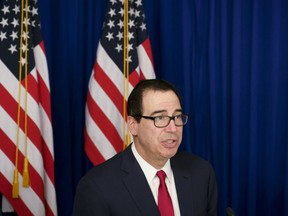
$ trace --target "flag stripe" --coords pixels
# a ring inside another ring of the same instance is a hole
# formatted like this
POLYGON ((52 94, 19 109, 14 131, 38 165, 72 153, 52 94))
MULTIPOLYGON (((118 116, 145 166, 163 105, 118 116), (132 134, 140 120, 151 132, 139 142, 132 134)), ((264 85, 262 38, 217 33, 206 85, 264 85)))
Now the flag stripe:
POLYGON ((93 109, 89 108, 88 110, 91 116, 90 110, 94 111, 94 107, 96 105, 102 108, 98 108, 103 110, 103 115, 98 114, 100 115, 94 114, 100 117, 98 118, 101 118, 109 113, 110 115, 107 117, 112 117, 108 120, 111 121, 114 126, 114 127, 119 128, 118 136, 122 136, 123 132, 121 129, 123 125, 124 124, 120 121, 118 120, 122 118, 122 115, 114 105, 113 101, 111 99, 103 90, 93 78, 91 81, 91 85, 95 91, 92 91, 88 92, 88 102, 92 104, 91 105, 93 109))
MULTIPOLYGON (((99 87, 94 87, 102 91, 103 90, 109 99, 110 100, 112 101, 118 110, 118 112, 123 113, 123 97, 120 91, 119 91, 111 80, 110 77, 107 76, 101 68, 97 68, 98 64, 96 62, 95 67, 95 71, 97 71, 97 73, 94 73, 95 78, 94 76, 93 82, 95 79, 97 83, 96 85, 99 85, 99 87)), ((123 81, 124 83, 124 78, 123 81)))
MULTIPOLYGON (((148 37, 147 39, 143 41, 143 42, 138 48, 138 52, 140 53, 139 57, 141 57, 138 59, 142 59, 142 57, 146 57, 146 56, 150 59, 144 59, 146 60, 142 61, 143 63, 149 65, 150 69, 144 70, 145 72, 149 72, 149 75, 147 74, 148 77, 153 77, 156 75, 152 72, 154 72, 153 57, 150 43, 150 39, 148 37)), ((141 65, 141 62, 139 67, 144 68, 144 65, 141 65)))
MULTIPOLYGON (((23 214, 24 215, 45 215, 44 211, 44 207, 43 203, 35 193, 32 189, 31 187, 27 188, 20 187, 23 180, 21 175, 19 172, 19 192, 21 195, 21 199, 14 199, 10 196, 6 197, 10 202, 13 206, 15 210, 19 210, 17 212, 21 211, 22 216, 22 205, 20 209, 18 209, 19 205, 23 202, 28 208, 32 213, 33 214, 23 214), (29 191, 29 193, 26 192, 29 191), (33 202, 30 201, 33 200, 33 202)), ((5 177, 1 179, 5 181, 3 182, 9 182, 13 181, 13 173, 7 171, 11 169, 13 170, 14 168, 14 164, 10 162, 10 161, 2 151, 0 151, 1 158, 3 158, 6 168, 7 169, 1 170, 1 174, 2 172, 4 176, 5 177)), ((8 191, 9 192, 11 193, 12 189, 12 185, 10 184, 5 186, 9 187, 8 188, 8 190, 3 188, 7 194, 8 191)), ((38 186, 41 187, 41 185, 38 186)))
MULTIPOLYGON (((95 106, 94 104, 93 109, 89 109, 89 106, 88 109, 89 113, 91 118, 95 120, 95 122, 98 126, 101 131, 102 131, 104 136, 107 137, 108 141, 113 144, 114 143, 123 142, 120 135, 113 124, 112 123, 107 117, 104 112, 104 110, 101 110, 97 104, 95 102, 95 106), (112 137, 108 135, 112 133, 114 134, 116 134, 112 137)), ((119 144, 117 148, 117 145, 112 146, 118 151, 122 150, 119 146, 119 144)), ((116 124, 123 125, 123 124, 120 120, 120 124, 119 124, 119 120, 116 124)), ((88 94, 88 98, 89 100, 89 95, 91 94, 88 94)), ((91 100, 93 99, 91 98, 90 98, 91 100)), ((108 106, 107 106, 108 108, 110 107, 108 106)))
POLYGON ((142 73, 145 78, 146 79, 151 78, 155 78, 154 70, 153 61, 151 61, 152 56, 151 55, 151 49, 149 45, 148 47, 149 43, 148 45, 149 40, 147 39, 141 46, 137 47, 137 50, 139 54, 139 66, 141 69, 142 73), (142 46, 143 45, 145 46, 142 46))
MULTIPOLYGON (((17 200, 10 197, 7 198, 7 199, 17 212, 21 212, 23 215, 28 216, 33 215, 33 214, 30 210, 22 200, 22 199, 17 200)), ((2 170, 1 169, 0 176, 1 185, 3 188, 4 194, 12 191, 12 186, 8 180, 3 176, 6 174, 2 174, 2 170)), ((0 159, 2 158, 4 162, 5 157, 4 156, 5 156, 1 150, 0 151, 0 159), (3 158, 2 157, 3 154, 3 158)))
MULTIPOLYGON (((48 68, 46 60, 45 61, 46 58, 44 50, 44 45, 43 40, 38 46, 34 48, 34 52, 36 65, 38 81, 39 88, 41 93, 39 96, 41 97, 41 100, 39 101, 45 112, 48 116, 51 123, 52 121, 51 113, 51 109, 50 105, 51 103, 50 94, 50 89, 48 73, 48 68)), ((53 143, 52 141, 48 142, 51 143, 48 145, 52 145, 53 143)))
MULTIPOLYGON (((92 140, 91 140, 89 135, 88 135, 86 130, 85 129, 84 134, 86 143, 85 147, 85 151, 87 154, 89 159, 90 158, 91 158, 91 162, 94 164, 98 163, 97 162, 101 163, 105 161, 105 159, 101 153, 99 152, 98 148, 96 148, 92 140)), ((110 155, 113 156, 113 153, 110 155)))
MULTIPOLYGON (((107 159, 113 156, 116 152, 112 145, 108 140, 106 137, 99 128, 97 124, 96 125, 94 121, 91 121, 87 124, 86 122, 86 129, 88 135, 92 141, 94 147, 96 147, 101 153, 103 157, 103 158, 107 159), (95 142, 95 146, 94 145, 95 142)), ((86 116, 91 118, 92 119, 87 111, 87 108, 86 110, 86 116)))
MULTIPOLYGON (((35 193, 38 197, 38 199, 41 199, 41 202, 44 202, 44 198, 43 183, 42 178, 32 165, 32 163, 31 162, 29 168, 29 172, 31 179, 31 189, 33 189, 35 193)), ((7 136, 5 136, 5 130, 4 133, 4 135, 2 131, 0 131, 1 135, 0 133, 1 140, 4 141, 1 143, 5 143, 5 149, 3 144, 0 143, 1 149, 3 149, 5 154, 10 160, 11 163, 14 163, 15 159, 15 152, 16 148, 15 146, 7 136)), ((21 174, 23 169, 23 164, 24 158, 23 151, 23 147, 19 150, 18 165, 19 176, 23 177, 22 176, 21 174)), ((19 181, 19 184, 22 184, 22 181, 19 181)), ((10 181, 13 181, 13 178, 11 178, 10 181)))
MULTIPOLYGON (((41 128, 43 131, 41 134, 46 144, 45 146, 48 147, 49 151, 51 154, 52 158, 54 158, 53 149, 53 145, 52 126, 49 115, 48 115, 37 102, 37 100, 34 100, 31 95, 29 90, 28 99, 27 103, 29 107, 28 108, 27 113, 32 122, 35 127, 30 131, 34 132, 36 126, 38 131, 40 128, 40 116, 43 123, 41 128)), ((18 86, 18 82, 9 71, 3 64, 0 59, 0 68, 6 68, 6 70, 1 70, 0 77, 1 80, 5 80, 7 81, 2 83, 3 88, 0 90, 2 91, 1 96, 6 99, 1 101, 1 105, 9 102, 5 100, 11 100, 9 103, 13 103, 10 97, 13 96, 15 103, 18 101, 18 91, 15 85, 18 86), (9 95, 6 93, 9 92, 9 95)), ((19 105, 13 105, 9 104, 6 109, 9 113, 13 111, 10 107, 16 107, 19 105)), ((21 98, 25 98, 25 89, 22 85, 21 90, 21 98)), ((25 101, 21 99, 21 103, 22 112, 25 107, 25 101)), ((30 73, 29 77, 33 75, 33 73, 30 73)), ((23 112, 20 116, 24 116, 23 112)), ((41 88, 40 91, 44 89, 46 88, 41 88)), ((46 93, 45 96, 49 96, 46 93)), ((16 120, 16 114, 15 119, 16 120)), ((32 70, 35 71, 37 70, 32 70)), ((43 90, 41 93, 42 94, 43 90)))
MULTIPOLYGON (((38 158, 37 161, 31 160, 29 160, 29 173, 31 176, 32 181, 31 183, 31 187, 35 190, 41 200, 42 198, 44 202, 43 195, 43 176, 39 176, 39 174, 41 175, 43 164, 41 156, 41 152, 38 151, 30 141, 29 139, 28 141, 28 158, 31 158, 31 156, 34 156, 34 158, 38 158)), ((3 115, 3 120, 6 124, 6 126, 3 131, 0 131, 0 135, 2 142, 2 144, 0 144, 1 148, 10 160, 12 162, 16 161, 15 160, 15 147, 16 149, 15 143, 15 141, 16 143, 14 135, 13 137, 9 136, 9 129, 15 127, 15 125, 13 125, 14 121, 7 121, 3 112, 3 109, 0 108, 0 113, 2 117, 3 115)), ((19 137, 23 138, 20 141, 18 156, 18 169, 21 173, 23 169, 24 153, 24 135, 22 132, 19 137)))
MULTIPOLYGON (((17 122, 17 102, 12 99, 6 89, 1 86, 0 87, 0 92, 4 99, 1 103, 1 105, 7 113, 13 119, 9 120, 9 124, 11 122, 15 123, 17 122), (11 109, 11 107, 15 107, 15 109, 11 109)), ((37 147, 40 152, 42 147, 40 144, 39 140, 41 139, 40 134, 39 128, 38 127, 33 120, 32 121, 29 115, 27 117, 27 121, 28 128, 27 135, 32 142, 34 143, 35 147, 37 147)), ((24 120, 25 112, 21 107, 20 109, 20 116, 22 116, 19 126, 23 133, 24 131, 24 120)), ((15 124, 13 128, 17 128, 17 124, 15 124)), ((3 119, 4 121, 4 117, 2 117, 3 119)), ((5 113, 2 114, 5 115, 5 113)), ((5 130, 5 128, 2 129, 5 130)))

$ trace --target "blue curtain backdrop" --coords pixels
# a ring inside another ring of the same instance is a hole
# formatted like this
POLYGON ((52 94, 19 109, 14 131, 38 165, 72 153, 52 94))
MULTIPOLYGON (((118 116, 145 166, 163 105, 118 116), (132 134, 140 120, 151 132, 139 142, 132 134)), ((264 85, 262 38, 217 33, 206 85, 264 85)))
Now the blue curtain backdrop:
MULTIPOLYGON (((200 155, 212 163, 215 169, 219 188, 219 215, 225 215, 226 207, 230 206, 234 209, 236 216, 288 215, 288 12, 288 0, 218 0, 214 1, 192 0, 144 0, 144 5, 152 47, 157 77, 173 82, 182 93, 185 111, 191 115, 189 124, 184 128, 184 137, 181 149, 200 155)), ((50 75, 54 134, 57 201, 59 216, 71 215, 75 188, 80 178, 91 166, 84 152, 83 134, 85 102, 88 82, 94 61, 108 0, 39 0, 40 13, 50 75)))

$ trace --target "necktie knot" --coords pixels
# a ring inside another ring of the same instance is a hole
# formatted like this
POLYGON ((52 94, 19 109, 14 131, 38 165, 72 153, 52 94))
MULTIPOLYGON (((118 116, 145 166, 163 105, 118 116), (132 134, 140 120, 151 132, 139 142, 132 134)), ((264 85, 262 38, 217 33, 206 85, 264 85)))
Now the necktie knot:
POLYGON ((157 175, 160 181, 160 184, 164 183, 165 184, 166 173, 162 170, 158 170, 160 171, 157 171, 156 175, 157 175))

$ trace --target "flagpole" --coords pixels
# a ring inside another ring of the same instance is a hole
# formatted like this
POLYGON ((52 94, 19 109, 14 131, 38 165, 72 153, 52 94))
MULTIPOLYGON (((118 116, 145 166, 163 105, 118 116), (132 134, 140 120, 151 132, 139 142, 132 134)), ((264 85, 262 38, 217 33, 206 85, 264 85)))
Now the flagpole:
POLYGON ((13 181, 12 192, 12 198, 17 198, 19 197, 19 193, 18 168, 18 162, 19 146, 20 126, 20 115, 21 91, 22 68, 22 51, 23 45, 22 47, 23 39, 22 37, 23 33, 23 23, 24 17, 23 19, 24 13, 24 1, 22 0, 21 3, 21 9, 20 34, 20 38, 19 51, 20 49, 19 56, 19 65, 18 84, 18 98, 17 117, 17 126, 16 141, 15 160, 15 165, 13 181))
POLYGON ((124 149, 129 145, 130 141, 130 137, 127 126, 126 122, 127 118, 127 106, 128 92, 129 86, 128 88, 129 80, 129 61, 128 38, 129 40, 128 35, 129 30, 128 27, 128 8, 129 10, 128 0, 124 0, 124 35, 123 39, 124 41, 123 56, 124 56, 123 60, 123 64, 124 84, 124 88, 123 107, 123 117, 124 121, 123 126, 124 130, 123 139, 124 139, 123 144, 123 149, 124 149))
POLYGON ((16 143, 15 162, 15 166, 13 182, 12 197, 17 199, 19 196, 18 166, 19 154, 19 144, 20 128, 21 110, 20 112, 21 102, 21 86, 23 62, 22 57, 23 40, 22 35, 24 30, 26 34, 25 43, 24 63, 25 69, 24 74, 25 90, 25 103, 24 126, 25 139, 24 143, 25 147, 23 169, 23 187, 29 187, 30 183, 29 173, 28 168, 29 163, 27 155, 28 141, 27 143, 28 126, 27 116, 28 84, 28 0, 21 0, 21 13, 20 42, 19 70, 18 78, 19 78, 18 100, 17 119, 17 132, 16 143), (25 7, 25 24, 24 22, 24 5, 25 7), (22 29, 24 24, 25 26, 25 30, 22 29))
POLYGON ((28 106, 28 63, 28 31, 29 33, 28 24, 28 18, 29 20, 28 13, 28 0, 26 0, 25 3, 25 31, 26 35, 25 42, 26 49, 25 50, 25 115, 24 124, 25 139, 24 143, 25 147, 24 157, 23 176, 23 181, 22 186, 25 187, 29 187, 30 183, 29 173, 28 169, 28 165, 29 163, 27 154, 28 148, 28 122, 27 118, 28 106))

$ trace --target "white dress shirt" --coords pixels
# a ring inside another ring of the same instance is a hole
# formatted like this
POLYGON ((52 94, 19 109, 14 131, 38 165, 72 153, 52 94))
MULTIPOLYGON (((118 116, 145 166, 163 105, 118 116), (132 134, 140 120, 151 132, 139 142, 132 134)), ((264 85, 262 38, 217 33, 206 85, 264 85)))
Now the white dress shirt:
MULTIPOLYGON (((151 190, 155 200, 156 204, 158 204, 158 190, 160 182, 158 177, 156 175, 157 171, 159 171, 152 166, 148 163, 141 157, 137 151, 135 146, 133 142, 131 147, 133 153, 142 170, 143 171, 151 190)), ((170 160, 168 160, 162 169, 166 174, 166 177, 165 182, 173 204, 174 214, 176 216, 180 216, 180 212, 176 189, 173 172, 172 171, 170 163, 170 160)))

